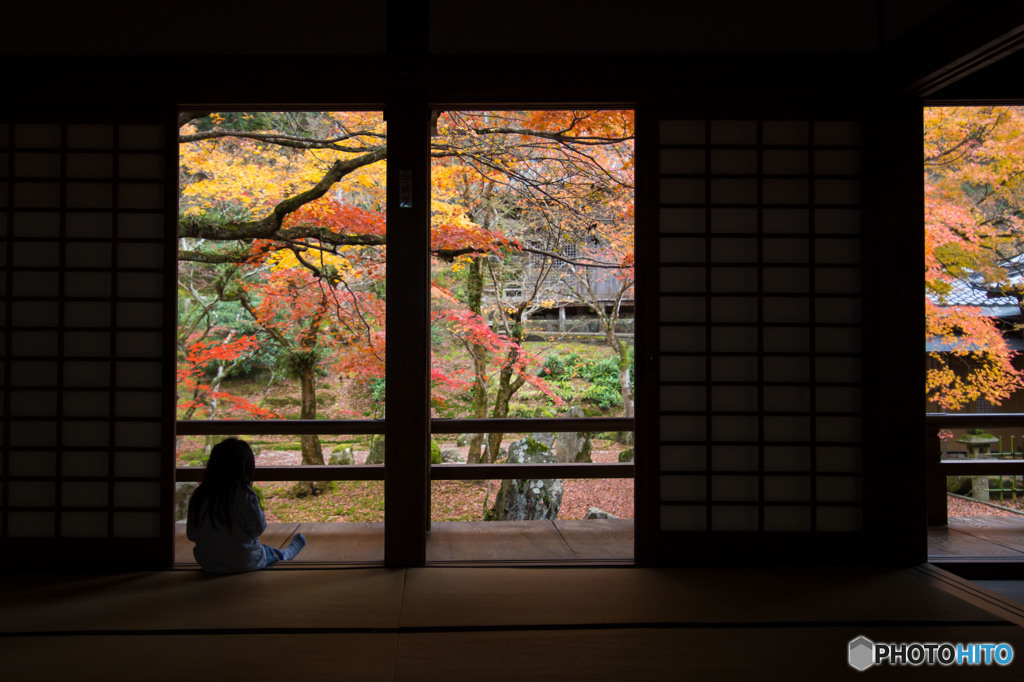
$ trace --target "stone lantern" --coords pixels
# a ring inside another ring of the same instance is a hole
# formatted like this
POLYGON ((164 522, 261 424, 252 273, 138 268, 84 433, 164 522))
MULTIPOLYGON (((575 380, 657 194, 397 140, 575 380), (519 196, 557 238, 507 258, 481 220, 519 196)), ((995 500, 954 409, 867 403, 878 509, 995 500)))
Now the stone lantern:
MULTIPOLYGON (((990 433, 984 433, 980 428, 969 429, 965 435, 955 440, 966 446, 969 458, 976 458, 989 452, 989 447, 1000 440, 990 433)), ((971 497, 980 501, 989 501, 988 475, 972 477, 972 488, 971 497)))

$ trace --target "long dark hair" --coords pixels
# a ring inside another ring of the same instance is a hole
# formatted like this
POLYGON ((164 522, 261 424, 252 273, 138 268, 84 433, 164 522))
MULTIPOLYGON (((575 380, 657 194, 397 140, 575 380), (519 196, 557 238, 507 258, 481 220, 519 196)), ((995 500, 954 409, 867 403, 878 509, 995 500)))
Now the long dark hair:
POLYGON ((188 510, 188 521, 196 528, 208 514, 214 528, 220 523, 231 530, 231 500, 240 485, 252 486, 255 470, 255 460, 253 450, 246 441, 236 438, 227 438, 212 448, 202 482, 193 493, 188 510))

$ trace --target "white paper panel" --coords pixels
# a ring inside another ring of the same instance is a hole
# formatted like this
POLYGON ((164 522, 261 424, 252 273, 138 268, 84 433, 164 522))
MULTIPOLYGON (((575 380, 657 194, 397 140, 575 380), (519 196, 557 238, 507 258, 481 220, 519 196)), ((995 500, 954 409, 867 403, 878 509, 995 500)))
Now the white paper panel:
POLYGON ((703 144, 706 137, 706 123, 702 120, 664 120, 659 122, 659 143, 664 144, 703 144))
POLYGON ((701 352, 705 350, 706 342, 706 331, 700 327, 684 327, 662 326, 659 331, 659 344, 662 352, 701 352))
POLYGON ((770 506, 765 508, 764 518, 766 531, 775 532, 805 532, 810 530, 811 509, 805 506, 770 506))
POLYGON ((759 498, 758 485, 759 487, 758 476, 712 476, 712 499, 717 502, 729 501, 756 502, 759 498))
POLYGON ((67 146, 74 149, 108 149, 114 145, 114 126, 106 124, 69 124, 67 128, 67 146))
POLYGON ((115 512, 113 516, 114 537, 133 538, 155 538, 160 536, 160 515, 156 512, 115 512))
POLYGON ((755 444, 751 446, 741 445, 716 445, 711 447, 711 467, 713 471, 756 471, 758 466, 758 448, 755 444))
POLYGON ((767 476, 764 483, 765 500, 774 502, 783 501, 808 501, 810 497, 810 476, 767 476))
POLYGON ((32 511, 10 511, 7 516, 8 522, 8 537, 30 537, 34 538, 53 537, 55 533, 55 516, 54 512, 32 511))
POLYGON ((758 508, 754 506, 713 506, 711 512, 711 531, 728 532, 753 532, 758 530, 758 508))
POLYGON ((716 237, 711 240, 711 262, 716 264, 735 263, 755 263, 757 259, 758 244, 756 239, 748 238, 722 238, 716 237))
POLYGON ((660 509, 660 528, 664 531, 688 532, 703 531, 707 528, 706 509, 702 506, 677 506, 663 505, 660 509))
POLYGON ((163 127, 154 125, 120 125, 118 132, 119 149, 161 150, 165 143, 163 127))
POLYGON ((765 121, 762 125, 763 143, 770 145, 799 145, 806 144, 809 139, 809 124, 805 121, 765 121))
POLYGON ((69 153, 67 157, 66 176, 72 179, 108 179, 113 177, 114 159, 113 154, 105 153, 69 153))
POLYGON ((660 470, 664 472, 676 471, 699 470, 705 469, 706 465, 707 450, 704 446, 696 445, 666 445, 660 447, 659 454, 661 466, 660 470))
POLYGON ((701 233, 705 230, 706 216, 706 211, 702 208, 661 208, 659 214, 659 229, 664 233, 701 233))
MULTIPOLYGON (((710 170, 711 174, 756 174, 758 170, 757 150, 753 149, 716 149, 711 151, 710 170)), ((714 196, 714 182, 712 192, 714 196)))
POLYGON ((702 150, 665 149, 660 152, 659 163, 659 169, 662 174, 691 174, 702 173, 706 166, 706 153, 702 150))
POLYGON ((858 507, 819 507, 816 511, 816 526, 818 531, 827 532, 858 532, 862 530, 862 509, 858 507))
POLYGON ((60 533, 62 537, 77 538, 97 538, 106 537, 108 530, 108 514, 104 512, 94 512, 77 511, 61 513, 60 533))
POLYGON ((712 409, 716 411, 756 412, 759 406, 758 395, 758 390, 756 386, 712 386, 712 409))
POLYGON ((110 209, 113 205, 113 185, 109 183, 89 183, 69 182, 66 186, 66 206, 71 209, 110 209))
POLYGON ((61 504, 65 507, 104 507, 108 505, 109 491, 108 483, 99 481, 91 482, 71 481, 62 483, 62 495, 61 504))
POLYGON ((859 502, 862 498, 863 483, 861 477, 825 476, 818 476, 816 482, 816 497, 819 502, 859 502))
POLYGON ((756 294, 758 290, 758 271, 754 268, 718 268, 711 271, 711 291, 715 293, 751 293, 756 294))
POLYGON ((758 131, 757 123, 753 121, 712 121, 710 127, 710 141, 712 145, 752 145, 757 143, 758 131))
POLYGON ((62 431, 63 445, 70 447, 101 447, 109 445, 109 423, 105 421, 64 421, 62 431))
POLYGON ((757 382, 759 373, 757 356, 719 356, 711 358, 711 382, 757 382))
POLYGON ((756 417, 730 416, 712 416, 712 441, 756 441, 758 437, 758 421, 756 417))
POLYGON ((758 331, 755 326, 748 327, 716 327, 711 329, 711 348, 713 352, 756 352, 758 348, 758 331))
POLYGON ((709 227, 711 232, 715 234, 730 233, 753 233, 757 231, 757 209, 745 208, 715 208, 711 210, 709 227))
POLYGON ((37 124, 19 123, 14 126, 14 148, 60 148, 62 137, 61 126, 57 124, 37 124))
POLYGON ((706 499, 706 476, 683 476, 663 475, 660 477, 661 485, 660 493, 662 501, 702 501, 706 499))
POLYGON ((155 482, 114 482, 114 505, 120 507, 160 507, 160 485, 155 482))

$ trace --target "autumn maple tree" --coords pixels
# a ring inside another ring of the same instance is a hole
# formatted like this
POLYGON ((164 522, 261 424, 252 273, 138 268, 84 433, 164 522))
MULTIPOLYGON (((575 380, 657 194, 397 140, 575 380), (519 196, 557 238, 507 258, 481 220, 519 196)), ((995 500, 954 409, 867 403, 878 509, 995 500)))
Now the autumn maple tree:
MULTIPOLYGON (((632 270, 632 111, 535 111, 531 112, 444 112, 436 122, 440 140, 436 146, 432 180, 435 225, 453 205, 465 219, 489 232, 500 232, 507 240, 499 254, 476 251, 458 258, 453 268, 464 276, 464 309, 446 315, 449 330, 464 344, 472 360, 473 386, 469 417, 509 417, 512 397, 524 386, 532 385, 558 405, 562 402, 536 373, 538 361, 524 349, 525 328, 531 314, 571 303, 578 292, 564 286, 566 277, 586 283, 592 269, 604 266, 623 272, 632 270), (610 233, 629 234, 629 261, 605 262, 606 254, 595 248, 610 233)), ((469 441, 468 461, 496 461, 504 434, 494 432, 486 437, 476 433, 469 441)), ((444 310, 447 300, 435 297, 435 310, 444 310)), ((442 232, 433 230, 435 247, 442 232)), ((603 303, 594 298, 594 305, 604 311, 603 303)), ((618 353, 613 323, 611 337, 618 353)))
MULTIPOLYGON (((325 373, 367 383, 384 378, 384 288, 386 241, 384 176, 387 153, 386 128, 379 112, 191 112, 179 114, 180 170, 178 238, 179 286, 198 317, 227 307, 244 312, 264 343, 273 346, 282 368, 300 381, 302 419, 316 419, 316 377, 325 373)), ((607 255, 569 250, 567 246, 611 231, 632 231, 632 112, 527 112, 444 112, 430 148, 434 163, 431 252, 435 260, 435 280, 435 321, 463 340, 473 358, 473 370, 432 371, 438 402, 475 390, 471 416, 507 416, 512 395, 523 385, 533 385, 556 400, 530 365, 537 363, 523 347, 523 326, 532 311, 553 304, 556 280, 535 278, 512 297, 509 277, 518 257, 583 270, 594 264, 631 272, 631 262, 607 260, 607 255), (449 286, 452 272, 466 279, 457 289, 449 286)), ((315 436, 303 441, 303 463, 320 464, 324 459, 315 436)), ((183 361, 193 351, 184 341, 179 354, 183 361)))
POLYGON ((950 304, 956 292, 973 291, 992 298, 1007 298, 1015 301, 1019 312, 1024 295, 1024 109, 1017 107, 935 107, 924 110, 924 160, 926 203, 925 257, 926 333, 942 349, 929 352, 932 362, 927 374, 926 397, 944 409, 962 409, 981 397, 996 405, 1024 386, 1024 373, 1013 365, 1014 356, 1006 337, 1020 332, 1019 326, 982 315, 977 306, 950 304))

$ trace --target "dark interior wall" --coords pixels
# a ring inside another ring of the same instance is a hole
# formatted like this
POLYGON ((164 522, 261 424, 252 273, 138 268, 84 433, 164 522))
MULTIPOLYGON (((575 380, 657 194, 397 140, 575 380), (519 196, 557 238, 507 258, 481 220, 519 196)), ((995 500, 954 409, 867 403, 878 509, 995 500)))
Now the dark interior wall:
MULTIPOLYGON (((430 5, 430 51, 437 54, 551 53, 714 52, 872 51, 898 37, 952 0, 817 0, 698 2, 591 0, 563 0, 538 9, 464 0, 431 0, 430 5)), ((79 2, 65 1, 44 3, 5 2, 0 10, 0 54, 47 55, 326 55, 379 54, 386 51, 386 3, 343 0, 326 5, 291 6, 270 0, 183 3, 106 0, 79 2)))
MULTIPOLYGON (((59 123, 54 153, 71 155, 75 126, 98 121, 118 131, 103 151, 115 157, 134 129, 116 127, 127 122, 171 128, 175 107, 184 105, 381 104, 399 84, 437 102, 611 102, 638 106, 652 137, 662 111, 673 120, 707 120, 710 131, 733 120, 774 121, 828 122, 836 117, 861 122, 864 240, 887 240, 894 248, 863 249, 864 308, 891 327, 899 325, 921 297, 907 276, 883 292, 869 284, 907 271, 906 262, 918 252, 917 239, 898 236, 909 225, 920 225, 920 199, 913 186, 916 177, 915 98, 896 94, 877 49, 889 20, 894 35, 944 5, 942 1, 914 3, 920 14, 873 1, 764 3, 747 0, 697 9, 641 2, 615 9, 600 3, 561 2, 534 19, 457 1, 431 3, 430 55, 414 60, 384 54, 387 30, 383 11, 332 4, 329 14, 286 15, 279 4, 260 2, 199 8, 109 3, 111 7, 2 6, 0 59, 7 82, 1 97, 0 120, 59 123)), ((774 538, 708 532, 702 546, 735 560, 759 560, 779 548, 774 559, 812 560, 825 550, 832 560, 922 561, 921 537, 907 537, 924 528, 912 494, 902 496, 907 508, 882 514, 888 493, 921 484, 916 421, 887 424, 885 414, 919 407, 918 375, 909 373, 896 390, 880 390, 907 361, 920 363, 919 333, 908 324, 883 356, 876 347, 864 356, 864 390, 875 406, 864 416, 865 482, 863 530, 852 543, 840 536, 816 542, 797 533, 780 546, 774 538)), ((37 480, 12 480, 6 463, 2 505, 33 488, 37 480)), ((163 467, 161 496, 137 500, 136 510, 167 508, 169 474, 163 467)), ((22 142, 22 128, 5 127, 8 171, 22 142)), ((13 226, 16 196, 13 174, 2 190, 13 226)), ((59 227, 51 239, 59 243, 69 224, 67 205, 56 206, 59 227)), ((113 455, 108 470, 111 506, 116 484, 154 481, 119 480, 113 455)), ((69 539, 48 543, 50 560, 74 546, 69 539)), ((74 530, 89 511, 73 507, 63 513, 74 530)), ((61 409, 36 421, 45 429, 60 421, 61 409)), ((657 183, 649 179, 641 189, 654 205, 657 183)), ((110 522, 97 530, 113 544, 117 529, 110 522)), ((173 204, 173 183, 166 183, 167 192, 164 212, 173 204)), ((693 560, 682 552, 665 552, 674 560, 693 560)), ((112 413, 109 428, 116 438, 118 415, 112 413)), ((127 542, 122 556, 130 555, 137 543, 127 542)), ((6 424, 20 421, 6 411, 6 424)), ((640 428, 660 429, 657 420, 640 428)), ((6 368, 22 360, 8 356, 6 368)), ((146 418, 160 420, 160 409, 146 418)), ((13 255, 6 264, 20 266, 13 255)))

